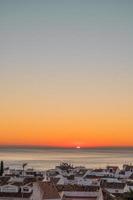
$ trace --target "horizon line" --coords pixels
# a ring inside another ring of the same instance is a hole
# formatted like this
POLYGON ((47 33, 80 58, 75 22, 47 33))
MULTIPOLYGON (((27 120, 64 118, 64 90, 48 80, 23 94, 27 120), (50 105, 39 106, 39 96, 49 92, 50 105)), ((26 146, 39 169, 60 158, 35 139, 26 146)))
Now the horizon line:
MULTIPOLYGON (((77 146, 60 146, 44 145, 26 145, 12 144, 8 145, 4 144, 5 145, 0 144, 0 148, 40 148, 53 149, 51 148, 56 149, 77 149, 77 146)), ((117 145, 113 146, 80 146, 80 149, 101 149, 116 148, 133 148, 133 146, 121 145, 117 145)))

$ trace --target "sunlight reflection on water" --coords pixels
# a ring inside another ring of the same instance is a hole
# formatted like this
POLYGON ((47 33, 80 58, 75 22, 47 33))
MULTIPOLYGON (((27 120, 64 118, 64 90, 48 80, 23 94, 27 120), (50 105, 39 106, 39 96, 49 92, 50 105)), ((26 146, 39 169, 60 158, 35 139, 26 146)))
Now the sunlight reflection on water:
POLYGON ((0 151, 0 160, 4 160, 6 166, 13 165, 14 167, 19 166, 21 166, 23 162, 28 162, 30 168, 31 167, 32 167, 36 169, 47 169, 52 168, 59 164, 62 161, 70 162, 71 163, 78 166, 83 165, 89 168, 96 167, 94 168, 104 167, 108 164, 121 166, 126 163, 133 163, 133 156, 132 158, 133 149, 131 148, 120 148, 96 149, 57 149, 35 148, 2 148, 1 146, 0 151))

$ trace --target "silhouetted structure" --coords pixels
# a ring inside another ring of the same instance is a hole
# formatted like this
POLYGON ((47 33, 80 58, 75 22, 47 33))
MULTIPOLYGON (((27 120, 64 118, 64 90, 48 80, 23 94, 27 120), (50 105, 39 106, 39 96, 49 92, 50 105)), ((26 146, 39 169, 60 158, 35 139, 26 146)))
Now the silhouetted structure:
POLYGON ((4 163, 5 162, 1 161, 0 170, 0 176, 2 176, 4 172, 4 163))

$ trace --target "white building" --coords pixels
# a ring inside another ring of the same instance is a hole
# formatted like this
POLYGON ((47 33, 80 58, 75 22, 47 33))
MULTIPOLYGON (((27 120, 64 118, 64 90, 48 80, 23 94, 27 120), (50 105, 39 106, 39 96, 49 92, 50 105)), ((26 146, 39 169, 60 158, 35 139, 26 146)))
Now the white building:
POLYGON ((103 200, 103 195, 101 190, 97 191, 68 191, 62 192, 62 199, 65 200, 103 200))
POLYGON ((7 185, 1 185, 0 188, 0 200, 22 200, 20 199, 27 200, 32 200, 32 189, 31 187, 27 185, 23 186, 19 186, 10 184, 5 184, 7 185))

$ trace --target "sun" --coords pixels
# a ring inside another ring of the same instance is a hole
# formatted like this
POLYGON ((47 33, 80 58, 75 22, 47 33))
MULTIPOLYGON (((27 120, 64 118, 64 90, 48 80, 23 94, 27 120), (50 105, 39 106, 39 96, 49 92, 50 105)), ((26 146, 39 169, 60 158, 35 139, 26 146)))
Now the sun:
POLYGON ((80 149, 81 147, 80 146, 76 146, 76 149, 80 149))

